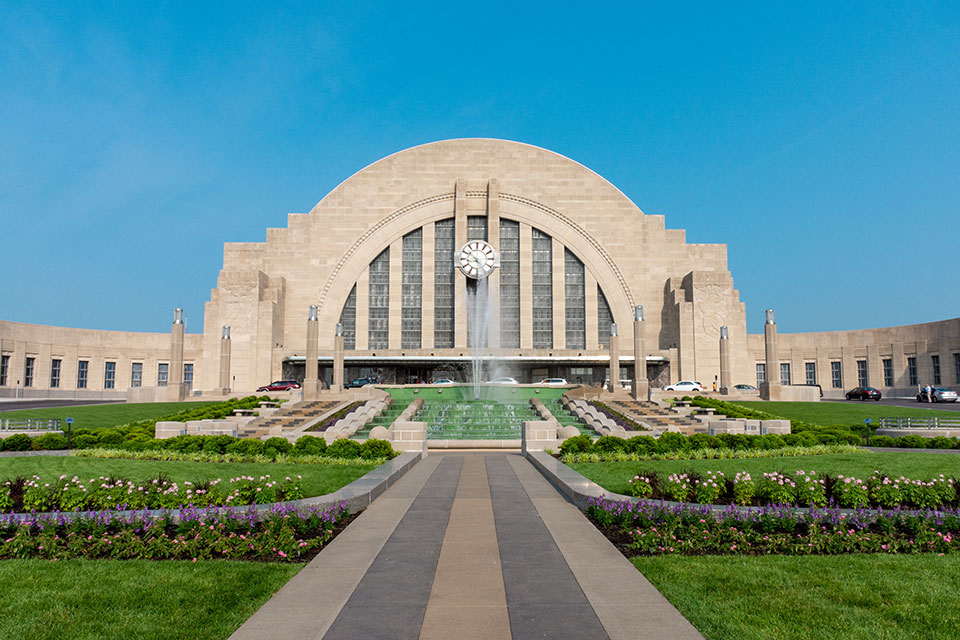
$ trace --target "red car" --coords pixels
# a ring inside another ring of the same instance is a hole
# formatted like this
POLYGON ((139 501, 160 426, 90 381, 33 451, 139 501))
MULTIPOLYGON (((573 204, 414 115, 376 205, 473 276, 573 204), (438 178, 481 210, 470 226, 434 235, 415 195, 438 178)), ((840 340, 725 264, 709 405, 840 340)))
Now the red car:
POLYGON ((283 391, 297 389, 301 388, 301 384, 294 380, 282 380, 273 382, 268 385, 259 387, 256 392, 271 391, 283 391))

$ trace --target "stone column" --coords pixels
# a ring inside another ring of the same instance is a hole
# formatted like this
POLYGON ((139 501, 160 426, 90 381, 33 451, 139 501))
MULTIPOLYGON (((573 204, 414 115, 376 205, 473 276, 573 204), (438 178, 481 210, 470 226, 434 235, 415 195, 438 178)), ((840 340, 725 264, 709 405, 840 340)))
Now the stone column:
POLYGON ((611 327, 610 346, 609 350, 610 354, 609 375, 610 386, 609 389, 612 392, 619 390, 619 379, 620 375, 619 366, 619 338, 617 332, 617 328, 615 323, 611 323, 611 327))
POLYGON ((230 392, 231 383, 230 380, 231 354, 231 346, 230 327, 226 325, 222 327, 222 333, 220 347, 219 389, 221 393, 226 394, 230 392))
POLYGON ((643 306, 637 305, 634 310, 634 322, 633 326, 634 336, 634 372, 632 384, 632 395, 635 400, 647 400, 649 387, 647 374, 644 330, 645 326, 643 310, 643 306))
POLYGON ((728 332, 728 326, 721 326, 720 331, 719 349, 720 359, 720 374, 719 389, 721 394, 726 395, 730 392, 731 371, 730 364, 730 354, 728 332))
POLYGON ((171 331, 171 351, 167 390, 166 394, 168 401, 182 401, 186 395, 183 386, 183 350, 185 326, 183 320, 183 308, 176 308, 174 312, 174 319, 171 331))
POLYGON ((779 400, 781 388, 779 370, 779 359, 777 347, 777 340, 776 327, 773 309, 766 309, 765 334, 765 370, 766 381, 761 387, 761 396, 766 400, 779 400))
POLYGON ((306 339, 305 374, 303 385, 303 400, 315 400, 318 396, 320 389, 320 385, 318 377, 318 307, 310 304, 307 324, 306 339))
POLYGON ((337 323, 334 343, 335 349, 333 367, 333 377, 331 389, 338 392, 343 389, 344 381, 344 345, 343 328, 341 323, 337 323))

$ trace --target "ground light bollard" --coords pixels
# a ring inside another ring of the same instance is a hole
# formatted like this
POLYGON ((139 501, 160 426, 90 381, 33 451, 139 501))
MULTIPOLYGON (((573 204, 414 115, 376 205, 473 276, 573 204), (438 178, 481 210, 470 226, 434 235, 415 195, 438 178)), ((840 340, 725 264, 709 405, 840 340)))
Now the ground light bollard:
POLYGON ((74 419, 71 417, 66 417, 65 420, 67 427, 67 449, 69 450, 71 447, 71 442, 72 426, 74 419))
POLYGON ((869 446, 872 419, 867 417, 864 421, 867 427, 866 446, 869 446))

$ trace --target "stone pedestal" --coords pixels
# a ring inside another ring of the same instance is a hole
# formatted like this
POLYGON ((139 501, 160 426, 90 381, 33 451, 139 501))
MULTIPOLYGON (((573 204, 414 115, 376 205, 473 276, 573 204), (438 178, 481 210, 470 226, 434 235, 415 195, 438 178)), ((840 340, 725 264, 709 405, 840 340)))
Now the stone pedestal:
POLYGON ((610 354, 609 375, 610 391, 616 391, 619 387, 620 376, 619 357, 619 341, 617 335, 610 335, 610 354))
POLYGON ((231 361, 231 340, 227 332, 221 340, 220 347, 219 390, 223 393, 229 393, 231 385, 230 375, 231 361))
POLYGON ((342 390, 344 383, 344 337, 341 335, 336 335, 334 343, 335 349, 333 367, 333 382, 330 389, 342 390))
POLYGON ((765 381, 760 387, 761 398, 765 400, 779 400, 781 395, 781 385, 779 371, 779 360, 777 346, 777 331, 772 308, 766 311, 767 316, 765 326, 765 381))
POLYGON ((311 317, 307 322, 307 331, 305 365, 305 376, 303 384, 303 396, 304 400, 314 400, 317 398, 320 388, 318 377, 318 321, 312 312, 311 317))

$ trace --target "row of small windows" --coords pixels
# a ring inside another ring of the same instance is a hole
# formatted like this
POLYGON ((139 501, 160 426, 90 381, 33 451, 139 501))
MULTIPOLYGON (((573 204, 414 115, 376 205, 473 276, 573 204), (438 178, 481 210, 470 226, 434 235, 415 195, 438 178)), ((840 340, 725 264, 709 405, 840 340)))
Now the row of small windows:
MULTIPOLYGON (((24 361, 24 368, 23 387, 33 387, 35 383, 36 358, 28 356, 24 361)), ((89 360, 78 360, 76 389, 88 389, 89 371, 89 360)), ((116 378, 117 362, 107 360, 104 364, 104 389, 114 389, 116 385, 116 378)), ((61 388, 62 359, 52 358, 50 369, 50 388, 61 388)), ((132 362, 130 387, 141 387, 143 382, 143 362, 132 362)), ((0 360, 0 386, 7 386, 9 379, 10 355, 1 355, 0 360)), ((169 363, 158 363, 157 386, 166 386, 168 381, 169 363)), ((185 362, 183 372, 183 381, 192 385, 194 372, 194 364, 185 362)))
MULTIPOLYGON (((841 361, 830 361, 831 388, 840 389, 844 388, 842 365, 841 361)), ((881 359, 883 386, 893 387, 895 383, 892 358, 881 359)), ((856 360, 857 386, 864 387, 870 384, 867 359, 856 360)), ((932 378, 931 384, 936 385, 944 384, 941 372, 940 359, 939 354, 931 354, 930 358, 932 378)), ((907 357, 907 377, 909 386, 917 386, 920 382, 918 374, 916 357, 907 357)), ((817 384, 816 373, 816 363, 807 361, 804 365, 805 371, 805 384, 812 385, 817 384)), ((780 363, 780 380, 783 385, 791 385, 791 363, 780 363)), ((954 375, 955 384, 960 384, 960 353, 953 353, 954 375)), ((763 384, 766 380, 766 370, 765 363, 756 363, 757 384, 763 384)))
MULTIPOLYGON (((562 339, 567 349, 586 349, 586 281, 584 264, 568 249, 564 249, 565 336, 554 337, 553 238, 534 227, 531 231, 531 252, 530 275, 532 282, 531 313, 534 349, 554 349, 555 338, 562 339)), ((434 222, 434 347, 453 348, 455 344, 455 220, 451 218, 434 222)), ((499 284, 500 344, 504 348, 520 348, 520 223, 501 219, 499 233, 500 255, 499 284)), ((402 238, 401 349, 417 349, 422 347, 423 281, 423 231, 419 228, 402 238)), ((389 246, 369 264, 368 350, 387 349, 389 344, 390 250, 389 246)), ((344 303, 340 318, 346 350, 356 350, 356 284, 344 303)), ((608 348, 612 316, 607 300, 598 285, 598 338, 603 348, 608 348)), ((488 236, 487 216, 467 216, 467 240, 486 240, 488 236)))

